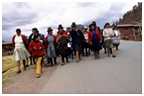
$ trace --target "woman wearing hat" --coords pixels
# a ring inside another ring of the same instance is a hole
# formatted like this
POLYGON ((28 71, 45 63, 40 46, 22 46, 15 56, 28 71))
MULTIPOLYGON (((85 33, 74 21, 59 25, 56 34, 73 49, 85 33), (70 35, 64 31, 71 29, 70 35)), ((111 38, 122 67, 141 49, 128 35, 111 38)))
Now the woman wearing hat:
POLYGON ((77 27, 74 21, 71 26, 72 29, 70 33, 72 40, 72 46, 73 50, 76 55, 76 60, 77 62, 80 61, 80 47, 81 41, 80 43, 81 39, 80 41, 80 35, 78 31, 77 32, 77 27))
POLYGON ((41 39, 37 36, 35 36, 34 35, 33 40, 34 41, 30 42, 29 47, 29 49, 32 54, 32 55, 35 59, 36 63, 35 62, 36 67, 35 71, 37 79, 38 78, 41 76, 42 72, 42 66, 44 61, 43 61, 45 53, 44 46, 40 40, 41 39))
POLYGON ((48 45, 47 50, 48 62, 52 63, 51 64, 51 66, 54 66, 52 65, 57 64, 56 57, 55 44, 55 37, 53 35, 53 31, 51 27, 49 27, 47 31, 48 33, 46 40, 46 41, 48 45))
MULTIPOLYGON (((32 32, 29 37, 28 42, 29 45, 33 40, 33 39, 35 36, 39 37, 41 42, 44 44, 44 36, 39 32, 38 28, 32 28, 32 32)), ((30 63, 31 65, 36 63, 35 60, 34 56, 33 58, 31 51, 30 53, 31 55, 30 59, 30 63)))
POLYGON ((58 30, 58 34, 56 40, 58 51, 61 56, 62 65, 65 64, 65 58, 67 63, 68 63, 68 45, 67 47, 68 41, 68 37, 66 33, 65 35, 65 31, 63 29, 62 25, 59 25, 58 30))
POLYGON ((92 23, 89 27, 90 27, 90 31, 89 29, 90 32, 88 34, 88 40, 91 46, 94 53, 95 59, 98 58, 99 58, 99 52, 101 48, 101 43, 100 45, 101 38, 101 34, 99 29, 96 25, 92 23))

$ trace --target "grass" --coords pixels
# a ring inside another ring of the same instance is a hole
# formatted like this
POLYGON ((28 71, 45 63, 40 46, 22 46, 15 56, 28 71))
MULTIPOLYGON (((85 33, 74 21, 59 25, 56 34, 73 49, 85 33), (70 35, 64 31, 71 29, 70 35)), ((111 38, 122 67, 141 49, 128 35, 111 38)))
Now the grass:
POLYGON ((9 81, 10 81, 10 76, 13 76, 16 72, 17 71, 16 62, 15 63, 14 59, 12 55, 10 56, 3 56, 2 59, 2 83, 4 84, 9 81))

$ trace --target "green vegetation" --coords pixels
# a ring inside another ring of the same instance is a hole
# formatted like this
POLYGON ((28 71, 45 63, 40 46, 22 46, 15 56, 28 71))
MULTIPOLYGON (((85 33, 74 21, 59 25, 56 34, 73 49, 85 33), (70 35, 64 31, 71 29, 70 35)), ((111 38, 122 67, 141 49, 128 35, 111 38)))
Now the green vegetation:
POLYGON ((129 11, 124 14, 122 18, 121 17, 117 23, 124 24, 130 23, 133 24, 142 24, 142 2, 137 3, 139 4, 133 6, 132 10, 129 11))
POLYGON ((16 62, 14 60, 13 56, 3 56, 2 59, 2 81, 3 85, 4 83, 9 81, 10 79, 9 78, 10 76, 14 76, 14 74, 15 74, 17 69, 16 66, 16 62))

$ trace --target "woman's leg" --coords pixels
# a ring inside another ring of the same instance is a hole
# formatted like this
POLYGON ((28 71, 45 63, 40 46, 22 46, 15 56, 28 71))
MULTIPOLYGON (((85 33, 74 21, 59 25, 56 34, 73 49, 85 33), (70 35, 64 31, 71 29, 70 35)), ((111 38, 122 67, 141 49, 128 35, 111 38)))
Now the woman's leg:
POLYGON ((78 49, 76 52, 76 60, 77 62, 80 61, 80 55, 78 49))
POLYGON ((57 64, 57 59, 58 58, 54 57, 54 64, 57 64))
POLYGON ((65 64, 64 60, 64 56, 61 55, 62 66, 64 64, 65 64))
POLYGON ((47 62, 49 65, 50 61, 50 58, 48 56, 47 58, 47 62))
POLYGON ((21 73, 20 65, 20 61, 17 61, 17 73, 21 73))
POLYGON ((74 58, 74 50, 72 48, 71 57, 73 61, 74 58))
POLYGON ((43 58, 42 57, 38 57, 37 59, 36 66, 36 70, 35 68, 36 73, 36 77, 39 78, 40 78, 42 71, 42 60, 43 58))
POLYGON ((112 49, 111 47, 110 49, 110 53, 113 54, 112 49))
POLYGON ((33 64, 36 64, 36 57, 32 57, 33 64))
POLYGON ((85 48, 86 56, 88 56, 88 45, 87 43, 85 48))
POLYGON ((23 60, 23 65, 25 71, 27 67, 26 66, 26 60, 23 60))
POLYGON ((106 48, 104 46, 104 52, 106 55, 107 51, 106 48))
POLYGON ((68 57, 67 55, 66 57, 66 62, 68 63, 69 62, 68 57))
POLYGON ((112 49, 112 57, 116 57, 116 48, 112 47, 114 48, 110 48, 112 49))
POLYGON ((96 57, 99 58, 99 51, 101 50, 97 49, 96 50, 96 57))
POLYGON ((95 60, 97 57, 97 52, 95 48, 93 48, 94 56, 95 60))
POLYGON ((42 57, 41 64, 41 73, 43 73, 43 68, 45 63, 44 62, 44 57, 42 57))
POLYGON ((33 65, 34 61, 33 63, 33 58, 34 57, 30 56, 30 65, 33 65))
POLYGON ((49 58, 51 66, 53 66, 53 62, 52 58, 49 58))
POLYGON ((113 45, 112 41, 110 44, 112 45, 110 45, 112 57, 116 57, 116 49, 115 51, 116 47, 117 46, 113 45))
POLYGON ((116 45, 116 49, 118 52, 118 48, 119 44, 116 45))

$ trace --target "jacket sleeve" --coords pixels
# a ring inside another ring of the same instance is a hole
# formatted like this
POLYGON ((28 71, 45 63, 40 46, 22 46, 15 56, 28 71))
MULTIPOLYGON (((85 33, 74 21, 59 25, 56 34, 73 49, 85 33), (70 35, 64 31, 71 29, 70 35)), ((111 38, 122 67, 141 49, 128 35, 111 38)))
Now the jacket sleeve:
POLYGON ((88 32, 88 42, 92 41, 92 39, 91 32, 88 32))

